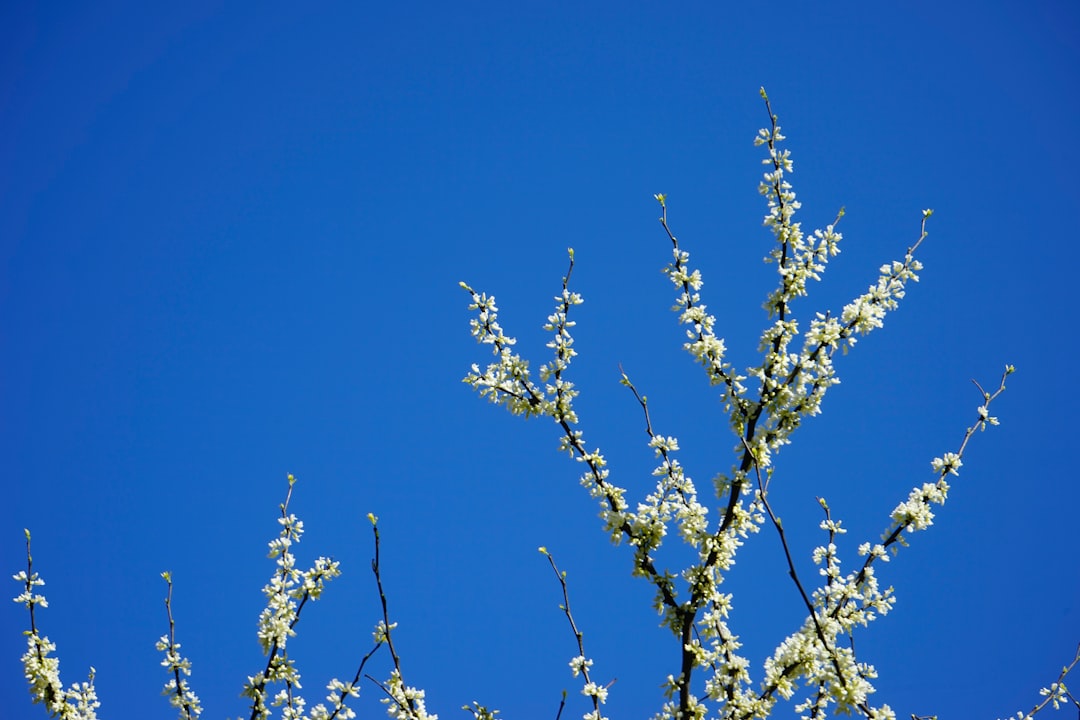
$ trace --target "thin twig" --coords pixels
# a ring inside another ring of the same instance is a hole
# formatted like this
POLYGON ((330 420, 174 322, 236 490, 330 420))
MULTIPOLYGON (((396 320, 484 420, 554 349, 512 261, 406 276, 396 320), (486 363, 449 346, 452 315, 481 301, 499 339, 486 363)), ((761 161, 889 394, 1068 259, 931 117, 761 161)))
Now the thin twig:
MULTIPOLYGON (((581 660, 577 667, 587 685, 593 682, 589 674, 583 643, 583 634, 578 628, 571 612, 565 572, 559 570, 552 555, 545 548, 541 547, 540 551, 548 560, 560 583, 563 596, 563 605, 560 606, 567 618, 575 638, 578 649, 578 656, 581 660)), ((598 695, 591 695, 594 710, 599 717, 600 700, 598 695)), ((562 700, 556 720, 561 715, 562 709, 565 704, 565 690, 562 700)), ((608 685, 609 688, 616 680, 612 680, 608 685)))
MULTIPOLYGON (((816 634, 823 647, 828 653, 842 687, 846 687, 846 682, 835 649, 831 647, 819 622, 817 613, 798 576, 782 524, 773 511, 769 502, 762 482, 760 468, 748 444, 743 440, 746 450, 754 459, 754 468, 757 478, 759 491, 758 495, 778 534, 788 566, 788 573, 797 588, 800 595, 814 625, 816 634)), ((869 709, 863 702, 859 707, 869 716, 869 709)))
MULTIPOLYGON (((174 665, 173 670, 175 685, 174 692, 186 717, 190 720, 198 716, 198 712, 193 713, 193 708, 188 700, 184 687, 184 681, 182 677, 180 665, 174 665)), ((175 629, 174 618, 171 609, 171 602, 173 587, 171 573, 164 571, 163 576, 167 583, 168 589, 165 603, 169 624, 169 641, 168 650, 170 656, 176 656, 175 629)))
MULTIPOLYGON (((393 643, 391 633, 391 624, 389 619, 387 598, 383 587, 380 570, 380 536, 377 521, 373 515, 368 515, 372 522, 374 538, 374 557, 371 563, 372 571, 375 576, 383 614, 383 629, 387 645, 391 654, 394 668, 403 686, 404 681, 400 665, 400 660, 393 643)), ((415 716, 417 711, 414 699, 406 697, 406 706, 396 699, 382 683, 375 681, 378 686, 401 707, 415 716)))

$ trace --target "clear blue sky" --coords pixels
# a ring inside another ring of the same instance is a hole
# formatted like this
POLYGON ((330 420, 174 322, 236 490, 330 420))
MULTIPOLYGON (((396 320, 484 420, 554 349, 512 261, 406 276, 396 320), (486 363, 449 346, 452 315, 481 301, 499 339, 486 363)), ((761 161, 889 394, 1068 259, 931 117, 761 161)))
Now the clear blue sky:
MULTIPOLYGON (((23 527, 29 527, 50 603, 40 626, 58 645, 66 684, 97 667, 102 718, 170 717, 155 640, 166 630, 161 570, 174 572, 177 628, 208 718, 246 716, 240 685, 263 661, 253 632, 272 563, 264 556, 290 471, 300 478, 292 505, 309 529, 299 556, 334 555, 346 573, 303 618, 293 647, 312 703, 331 674, 350 678, 378 619, 367 511, 382 518, 385 578, 408 682, 427 688, 429 707, 452 719, 473 699, 502 709, 506 718, 553 718, 564 686, 574 699, 564 718, 587 710, 566 665, 576 648, 558 608, 559 588, 536 546, 547 545, 569 575, 574 606, 598 680, 616 679, 608 709, 615 719, 651 716, 677 650, 649 607, 651 587, 629 577, 630 552, 610 546, 549 421, 523 422, 475 398, 459 378, 487 355, 469 338, 464 280, 499 297, 504 325, 537 364, 546 356, 542 326, 572 246, 577 249, 579 410, 588 439, 606 452, 617 481, 645 494, 653 463, 634 401, 617 382, 620 362, 650 399, 658 431, 681 438, 684 463, 703 491, 732 458, 721 407, 681 345, 663 268, 670 253, 652 193, 667 192, 672 225, 706 279, 704 294, 739 366, 752 362, 771 275, 755 133, 767 120, 757 89, 766 86, 788 136, 805 227, 823 226, 845 205, 843 252, 797 313, 841 308, 916 238, 921 209, 934 207, 921 277, 898 312, 838 364, 843 381, 780 457, 773 495, 808 577, 822 493, 851 530, 841 548, 851 566, 858 543, 876 537, 911 486, 929 480, 929 459, 956 447, 980 400, 969 379, 993 383, 1007 361, 1019 369, 996 408, 1003 425, 977 437, 936 525, 882 572, 900 597, 896 611, 858 636, 859 651, 880 670, 879 696, 899 712, 990 719, 1028 708, 1080 641, 1074 364, 1075 258, 1078 14, 1072 3, 720 3, 463 3, 184 3, 172 10, 145 3, 7 3, 0 12, 0 431, 7 501, 0 505, 0 564, 9 575, 24 567, 23 527)), ((760 662, 805 616, 771 532, 746 548, 730 580, 739 631, 760 678, 760 662)), ((7 600, 0 611, 0 701, 4 718, 41 718, 21 679, 25 610, 7 600)), ((382 717, 372 685, 358 707, 382 717)))

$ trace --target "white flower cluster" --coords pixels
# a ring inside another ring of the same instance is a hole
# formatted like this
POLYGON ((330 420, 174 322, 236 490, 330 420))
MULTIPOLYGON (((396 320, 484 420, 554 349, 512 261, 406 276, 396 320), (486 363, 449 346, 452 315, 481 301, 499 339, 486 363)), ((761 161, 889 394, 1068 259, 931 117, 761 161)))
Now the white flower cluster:
POLYGON ((165 652, 165 658, 160 664, 175 676, 166 681, 162 694, 169 696, 170 704, 181 712, 180 717, 186 720, 197 717, 201 714, 202 710, 200 702, 188 683, 182 679, 180 675, 191 676, 191 664, 190 660, 181 656, 179 652, 181 644, 173 641, 169 636, 165 635, 160 638, 156 645, 156 650, 165 652))
POLYGON ((496 720, 501 711, 489 709, 485 706, 481 705, 477 701, 473 701, 472 706, 466 705, 461 708, 467 711, 473 715, 474 720, 496 720))
POLYGON ((425 694, 423 690, 405 685, 398 670, 396 669, 391 672, 391 677, 384 687, 389 697, 381 699, 387 706, 388 715, 395 720, 438 720, 438 715, 427 713, 424 700, 425 694))
POLYGON ((580 655, 571 659, 569 663, 573 677, 583 675, 585 679, 581 694, 591 699, 593 704, 593 710, 583 715, 583 720, 608 720, 600 711, 599 706, 607 702, 608 694, 608 687, 599 685, 589 678, 589 669, 593 664, 593 660, 580 655))
POLYGON ((587 673, 588 669, 593 665, 593 660, 585 658, 586 657, 580 655, 571 659, 569 664, 573 676, 576 677, 583 673, 587 673))

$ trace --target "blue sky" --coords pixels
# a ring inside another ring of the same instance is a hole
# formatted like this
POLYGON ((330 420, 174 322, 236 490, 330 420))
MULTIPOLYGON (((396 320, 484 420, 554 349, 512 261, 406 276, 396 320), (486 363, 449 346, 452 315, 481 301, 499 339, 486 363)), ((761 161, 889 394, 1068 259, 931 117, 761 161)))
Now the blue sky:
MULTIPOLYGON (((498 297, 504 326, 537 365, 547 356, 541 327, 565 269, 567 246, 576 248, 578 406, 587 439, 605 452, 617 482, 644 496, 654 464, 634 401, 617 381, 620 362, 649 399, 657 430, 681 438, 682 460, 703 491, 730 462, 731 439, 715 394, 681 347, 670 285, 660 272, 671 254, 652 193, 667 192, 670 222, 707 282, 703 292, 738 366, 752 363, 772 274, 754 134, 768 120, 757 91, 764 84, 789 138, 804 227, 821 227, 845 206, 843 251, 796 315, 841 308, 917 237, 921 209, 934 207, 921 277, 897 312, 837 364, 842 382, 780 457, 772 496, 808 576, 822 494, 850 530, 841 553, 877 536, 910 486, 930 479, 928 460, 956 447, 980 400, 969 379, 993 384, 1006 362, 1019 369, 995 407, 1002 426, 976 438, 939 521, 882 573, 897 588, 898 608, 857 637, 863 659, 879 667, 878 699, 908 714, 994 718, 1028 708, 1080 641, 1072 375, 1075 275, 1071 224, 1076 213, 1078 14, 1072 3, 832 4, 467 3, 188 3, 169 9, 133 2, 5 4, 0 15, 0 435, 9 499, 0 506, 0 558, 10 574, 24 567, 23 527, 29 527, 50 603, 39 624, 58 645, 66 684, 97 668, 102 718, 169 717, 155 642, 166 629, 161 570, 173 571, 178 632, 208 717, 247 715, 238 691, 262 661, 254 631, 287 472, 299 477, 292 506, 308 527, 300 560, 333 554, 345 572, 302 620, 294 649, 312 702, 330 676, 351 677, 379 616, 366 512, 381 516, 384 576, 407 680, 428 690, 429 707, 449 719, 475 699, 513 718, 554 718, 561 689, 571 690, 570 718, 587 711, 566 664, 576 652, 550 569, 535 548, 545 544, 568 573, 576 616, 599 680, 617 679, 607 708, 614 719, 651 716, 677 651, 651 611, 649 585, 629 577, 630 552, 610 546, 549 421, 522 421, 477 399, 459 379, 487 355, 470 339, 463 280, 498 297)), ((729 580, 738 631, 755 666, 804 618, 773 534, 765 531, 745 549, 729 580)), ((7 718, 40 718, 21 680, 25 610, 8 601, 0 613, 0 691, 7 718)), ((357 708, 382 717, 371 685, 357 708)))

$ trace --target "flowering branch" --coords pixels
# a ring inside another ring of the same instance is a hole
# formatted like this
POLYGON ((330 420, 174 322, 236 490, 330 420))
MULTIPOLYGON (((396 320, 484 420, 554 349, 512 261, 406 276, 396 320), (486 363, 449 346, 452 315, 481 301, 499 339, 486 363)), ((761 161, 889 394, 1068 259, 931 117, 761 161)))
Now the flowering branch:
POLYGON ((376 627, 374 636, 377 646, 385 643, 389 649, 394 666, 390 678, 385 684, 376 680, 369 675, 367 677, 378 685, 387 696, 383 701, 387 706, 388 714, 396 720, 437 720, 437 715, 429 715, 426 710, 423 690, 405 685, 401 671, 400 659, 394 647, 391 632, 398 625, 389 621, 388 604, 382 581, 380 567, 380 539, 377 516, 369 513, 368 518, 372 525, 374 537, 375 553, 371 566, 376 581, 382 609, 383 618, 376 627))
MULTIPOLYGON (((845 685, 846 681, 836 653, 825 633, 817 612, 797 573, 783 526, 779 518, 774 513, 768 500, 766 487, 763 483, 759 466, 755 463, 755 472, 757 480, 757 498, 765 509, 779 537, 788 567, 788 573, 809 613, 815 636, 821 647, 829 657, 841 685, 845 685)), ((829 548, 835 549, 833 542, 836 532, 844 532, 829 516, 829 508, 823 499, 819 498, 819 502, 826 513, 826 521, 821 524, 829 531, 829 548)), ((818 698, 824 697, 825 683, 818 682, 818 698)), ((832 582, 832 574, 829 573, 827 582, 832 582)), ((869 709, 863 704, 863 710, 869 714, 869 709)), ((790 671, 781 674, 786 678, 790 671)), ((833 566, 830 560, 830 568, 833 566)))
POLYGON ((46 583, 32 568, 31 535, 28 529, 24 531, 26 541, 27 569, 14 575, 13 579, 22 584, 25 590, 13 599, 28 608, 31 628, 23 633, 27 638, 28 648, 21 659, 33 702, 44 704, 50 715, 66 720, 96 720, 96 709, 100 706, 94 686, 95 669, 90 667, 87 682, 73 684, 70 689, 64 691, 59 672, 59 659, 49 655, 57 648, 48 638, 40 635, 36 624, 35 607, 48 608, 48 603, 43 594, 37 593, 34 589, 46 583))
MULTIPOLYGON (((973 381, 983 397, 983 404, 978 407, 976 422, 967 429, 957 451, 932 460, 931 467, 938 476, 936 483, 927 483, 912 490, 906 501, 898 505, 891 514, 892 524, 882 534, 882 543, 872 546, 868 542, 860 546, 859 553, 867 558, 852 581, 860 596, 876 594, 876 583, 873 579, 873 563, 878 559, 888 562, 887 550, 896 556, 900 547, 908 544, 903 534, 924 530, 933 524, 934 513, 931 508, 932 504, 944 505, 950 487, 946 479, 949 474, 957 476, 968 444, 976 431, 984 431, 987 426, 999 424, 997 418, 989 414, 989 406, 1005 389, 1005 379, 1016 370, 1012 365, 1008 365, 1003 372, 997 389, 992 394, 985 391, 977 382, 973 381)), ((844 612, 851 598, 845 598, 832 610, 833 618, 844 612)))
POLYGON ((169 634, 161 637, 155 647, 160 651, 165 652, 165 659, 160 663, 174 675, 165 685, 163 694, 168 695, 172 706, 178 709, 180 720, 195 720, 202 712, 199 700, 183 677, 191 675, 191 662, 179 654, 180 644, 175 641, 175 625, 171 607, 173 585, 171 573, 167 571, 161 574, 168 586, 168 592, 165 601, 169 624, 169 634))
MULTIPOLYGON (((505 335, 497 320, 498 311, 494 297, 477 292, 463 282, 459 284, 472 296, 471 310, 477 311, 478 317, 470 321, 472 333, 479 343, 491 345, 499 361, 490 364, 482 374, 476 363, 464 380, 491 402, 505 406, 513 415, 548 415, 558 424, 562 432, 559 448, 587 466, 587 471, 581 476, 581 483, 601 504, 601 514, 612 541, 618 543, 624 536, 635 549, 635 573, 647 577, 657 589, 657 604, 677 615, 679 604, 671 573, 657 570, 652 554, 658 544, 643 537, 624 499, 625 489, 610 483, 605 459, 598 449, 589 452, 581 430, 574 429, 579 419, 571 404, 577 393, 572 384, 562 379, 562 373, 576 354, 569 330, 575 323, 567 318, 570 308, 583 302, 579 294, 569 292, 569 280, 574 264, 574 256, 571 248, 569 270, 563 280, 562 293, 556 297, 556 309, 544 327, 556 336, 547 346, 556 349, 556 356, 553 362, 541 368, 541 381, 550 381, 542 388, 531 380, 527 362, 510 350, 517 340, 505 335)), ((680 622, 673 617, 673 627, 680 622)))
MULTIPOLYGON (((305 701, 294 692, 300 688, 300 675, 293 661, 287 655, 286 646, 288 638, 296 635, 295 627, 299 621, 301 612, 308 602, 317 600, 321 596, 325 583, 340 575, 339 563, 324 557, 318 558, 312 568, 304 572, 296 569, 292 546, 300 542, 303 532, 303 522, 287 511, 296 479, 292 474, 287 476, 289 487, 285 502, 280 505, 281 516, 278 521, 282 528, 278 538, 270 542, 269 558, 275 558, 278 569, 263 590, 268 599, 268 605, 260 614, 258 636, 264 652, 268 657, 266 667, 258 674, 247 679, 242 695, 252 699, 251 720, 263 720, 271 715, 266 703, 266 689, 268 684, 276 682, 284 683, 284 688, 273 697, 273 706, 284 706, 283 717, 287 720, 303 717, 305 701)), ((324 712, 316 707, 313 712, 324 712)))
POLYGON ((1080 645, 1078 645, 1076 653, 1071 663, 1063 668, 1056 681, 1048 687, 1040 690, 1040 694, 1044 699, 1033 707, 1028 713, 1018 713, 1013 720, 1031 720, 1036 714, 1044 709, 1048 704, 1052 704, 1053 709, 1057 710, 1068 701, 1080 711, 1080 700, 1068 690, 1064 683, 1066 677, 1080 661, 1080 645))
POLYGON ((629 388, 642 409, 649 442, 659 460, 657 489, 631 511, 622 488, 611 484, 607 462, 598 450, 588 452, 571 403, 577 392, 563 374, 573 354, 567 311, 582 298, 568 290, 569 270, 545 329, 555 333, 556 361, 541 368, 542 387, 531 380, 528 362, 510 349, 515 342, 498 326, 495 299, 462 284, 472 297, 472 333, 479 343, 492 345, 497 359, 482 372, 476 364, 464 380, 483 396, 519 415, 548 415, 561 427, 560 448, 588 467, 580 482, 600 501, 603 524, 614 543, 624 539, 635 549, 633 574, 645 577, 657 588, 655 606, 681 645, 679 674, 667 676, 666 702, 657 718, 703 719, 708 709, 691 687, 696 668, 712 670, 704 681, 705 698, 721 702, 721 718, 767 718, 778 698, 790 698, 800 677, 813 690, 795 709, 817 719, 830 707, 876 720, 896 717, 888 706, 872 707, 867 701, 877 671, 855 659, 853 629, 887 613, 895 601, 891 589, 879 590, 872 563, 904 543, 904 533, 926 528, 931 520, 930 503, 944 503, 947 473, 956 473, 972 433, 998 421, 989 414, 989 405, 1004 389, 1004 376, 997 392, 984 394, 977 421, 956 451, 932 462, 939 481, 921 486, 892 513, 893 523, 879 544, 859 546, 866 559, 857 572, 843 576, 834 538, 845 531, 821 498, 828 543, 813 551, 824 583, 812 592, 798 576, 785 532, 767 497, 775 455, 805 418, 819 415, 825 392, 838 382, 832 361, 836 350, 849 351, 860 336, 882 327, 885 315, 897 306, 923 266, 913 256, 927 236, 926 224, 933 211, 923 210, 919 235, 902 259, 880 266, 876 282, 836 314, 818 312, 802 334, 791 306, 824 271, 829 259, 839 253, 841 209, 831 224, 806 236, 794 218, 800 205, 788 180, 794 166, 767 94, 761 91, 770 122, 754 141, 767 149, 766 170, 759 188, 769 207, 764 222, 777 240, 766 260, 776 265, 780 283, 764 302, 770 322, 760 337, 761 363, 739 376, 725 360, 726 347, 701 297, 702 277, 670 228, 666 194, 655 195, 663 211, 659 221, 672 245, 673 260, 665 270, 677 293, 673 309, 686 329, 685 348, 705 370, 711 384, 719 387, 729 426, 738 440, 735 465, 714 479, 721 514, 711 528, 706 509, 697 502, 695 486, 674 457, 678 440, 654 433, 647 401, 621 371, 621 383, 629 388), (743 542, 763 524, 767 515, 778 534, 791 578, 809 614, 803 627, 782 642, 767 662, 760 692, 750 689, 749 662, 735 651, 741 646, 727 625, 732 609, 731 596, 718 591, 743 542), (657 570, 654 557, 673 519, 682 538, 698 552, 698 560, 678 573, 657 570), (675 578, 686 582, 686 594, 680 595, 675 578), (744 384, 748 377, 757 381, 753 394, 744 384), (849 637, 848 648, 836 643, 842 633, 849 637), (791 351, 801 334, 801 351, 791 351))
MULTIPOLYGON (((577 644, 578 654, 569 662, 573 676, 581 675, 585 683, 581 693, 591 698, 593 711, 583 716, 585 720, 608 720, 601 714, 600 706, 606 702, 608 691, 615 681, 613 680, 604 686, 597 685, 590 677, 589 669, 593 664, 593 660, 586 658, 583 642, 583 634, 578 628, 571 612, 565 571, 559 570, 552 556, 544 546, 538 549, 548 560, 560 583, 563 596, 563 603, 560 608, 566 615, 577 644)), ((565 703, 565 692, 564 690, 563 702, 560 706, 559 716, 565 703)))

